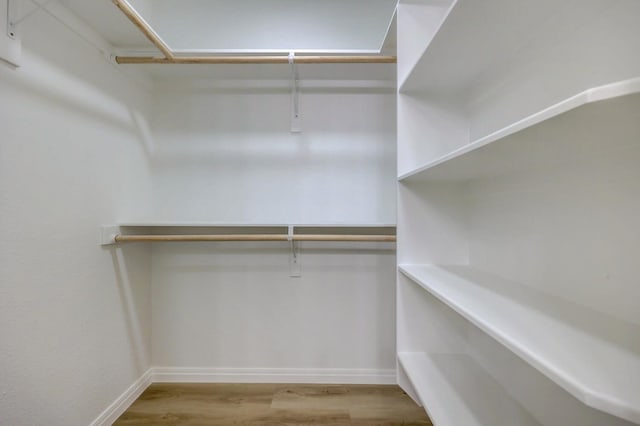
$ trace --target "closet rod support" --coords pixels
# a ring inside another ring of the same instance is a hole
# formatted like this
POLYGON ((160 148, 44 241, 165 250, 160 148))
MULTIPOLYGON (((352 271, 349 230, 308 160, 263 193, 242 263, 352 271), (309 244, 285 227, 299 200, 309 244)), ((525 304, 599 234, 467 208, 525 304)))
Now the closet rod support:
POLYGON ((289 63, 291 66, 291 88, 292 92, 291 97, 291 133, 299 133, 302 131, 301 126, 299 103, 299 76, 298 67, 295 61, 295 52, 290 52, 288 58, 289 63))
POLYGON ((287 237, 290 243, 291 247, 291 252, 289 258, 289 267, 290 271, 289 276, 292 277, 301 277, 301 264, 299 260, 300 251, 299 246, 294 239, 295 231, 295 225, 289 225, 287 237))

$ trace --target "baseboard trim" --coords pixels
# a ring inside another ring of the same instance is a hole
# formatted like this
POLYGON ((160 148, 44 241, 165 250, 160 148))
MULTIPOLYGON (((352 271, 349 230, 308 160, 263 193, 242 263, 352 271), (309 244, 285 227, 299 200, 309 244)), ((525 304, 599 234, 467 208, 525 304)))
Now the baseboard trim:
POLYGON ((148 370, 94 420, 89 426, 111 426, 148 387, 153 383, 297 383, 320 384, 397 384, 396 370, 392 369, 273 369, 251 368, 198 368, 176 367, 153 367, 148 370))
POLYGON ((111 426, 129 407, 144 391, 153 381, 153 368, 150 368, 137 380, 119 397, 96 418, 90 425, 93 426, 111 426))
POLYGON ((396 370, 392 369, 274 369, 252 368, 197 368, 175 367, 153 367, 152 372, 152 381, 170 383, 295 383, 330 384, 397 384, 396 370))

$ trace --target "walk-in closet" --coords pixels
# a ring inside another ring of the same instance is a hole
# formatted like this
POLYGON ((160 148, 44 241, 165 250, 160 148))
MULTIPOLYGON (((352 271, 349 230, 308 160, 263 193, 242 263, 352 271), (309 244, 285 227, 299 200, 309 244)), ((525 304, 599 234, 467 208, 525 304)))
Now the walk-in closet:
POLYGON ((488 426, 618 426, 640 424, 640 163, 640 1, 625 0, 0 0, 0 425, 285 424, 488 426), (177 411, 174 401, 187 398, 188 415, 177 411))

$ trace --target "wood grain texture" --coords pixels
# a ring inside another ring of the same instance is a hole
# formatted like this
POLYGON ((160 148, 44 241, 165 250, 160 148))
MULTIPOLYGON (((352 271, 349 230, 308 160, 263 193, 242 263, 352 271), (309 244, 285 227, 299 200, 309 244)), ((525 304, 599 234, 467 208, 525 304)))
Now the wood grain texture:
POLYGON ((267 425, 331 425, 426 426, 432 424, 422 408, 417 406, 398 386, 373 385, 239 384, 167 384, 157 383, 151 385, 114 424, 118 426, 135 425, 267 425))
POLYGON ((113 2, 134 25, 146 36, 149 41, 153 44, 165 55, 165 59, 173 59, 174 55, 169 47, 155 32, 138 14, 127 2, 120 0, 113 0, 113 2))

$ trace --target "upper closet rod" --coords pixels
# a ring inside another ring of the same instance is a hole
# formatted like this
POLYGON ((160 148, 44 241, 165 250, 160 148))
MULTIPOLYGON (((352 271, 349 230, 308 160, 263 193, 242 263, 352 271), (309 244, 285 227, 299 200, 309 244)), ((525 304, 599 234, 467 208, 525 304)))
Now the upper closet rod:
POLYGON ((290 236, 285 234, 223 234, 221 235, 116 235, 114 239, 116 243, 137 242, 211 242, 250 241, 316 241, 339 242, 396 242, 396 235, 348 235, 338 234, 334 235, 328 234, 295 234, 290 236))
MULTIPOLYGON (((150 26, 130 5, 126 0, 112 0, 115 4, 127 17, 162 53, 165 57, 137 57, 116 56, 116 63, 121 64, 288 64, 291 60, 289 56, 211 56, 176 56, 169 47, 150 26)), ((295 56, 295 63, 307 64, 338 63, 396 63, 398 59, 394 56, 372 55, 347 55, 319 56, 295 56)))

